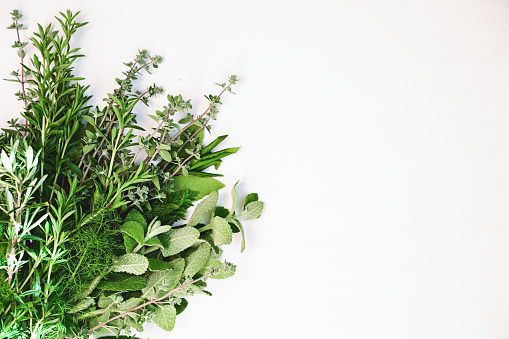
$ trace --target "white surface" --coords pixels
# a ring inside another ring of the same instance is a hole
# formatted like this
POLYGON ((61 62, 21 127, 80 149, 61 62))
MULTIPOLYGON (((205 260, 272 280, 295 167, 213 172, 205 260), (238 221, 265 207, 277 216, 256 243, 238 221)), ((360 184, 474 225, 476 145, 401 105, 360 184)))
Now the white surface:
MULTIPOLYGON (((285 338, 496 339, 509 337, 509 62, 509 2, 500 0, 382 1, 218 1, 12 1, 0 3, 0 18, 4 27, 11 23, 8 12, 15 7, 23 11, 30 32, 38 21, 46 25, 58 10, 82 10, 81 20, 90 21, 77 39, 88 59, 79 62, 76 73, 86 76, 97 101, 115 86, 114 79, 123 70, 121 62, 131 59, 140 47, 165 56, 165 63, 145 82, 162 84, 169 93, 180 93, 193 100, 198 113, 205 104, 201 94, 216 93, 215 82, 222 82, 231 73, 239 75, 238 96, 227 96, 213 132, 217 135, 229 133, 228 145, 242 145, 241 151, 221 167, 228 190, 239 179, 241 193, 258 192, 267 205, 262 218, 247 225, 247 251, 239 255, 239 238, 225 253, 226 258, 238 264, 238 274, 230 280, 209 283, 214 297, 192 297, 189 307, 177 320, 176 328, 170 335, 149 325, 141 338, 285 338)), ((0 29, 0 44, 3 48, 0 76, 5 78, 18 61, 10 47, 14 32, 0 29)), ((2 83, 2 122, 19 111, 17 102, 4 94, 16 91, 12 83, 2 83)))

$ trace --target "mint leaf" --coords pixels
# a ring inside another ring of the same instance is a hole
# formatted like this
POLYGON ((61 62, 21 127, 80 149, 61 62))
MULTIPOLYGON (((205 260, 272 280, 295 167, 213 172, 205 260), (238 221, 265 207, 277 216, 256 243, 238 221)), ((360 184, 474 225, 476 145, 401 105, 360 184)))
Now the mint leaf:
POLYGON ((157 305, 158 307, 154 313, 153 321, 162 329, 167 331, 171 331, 175 326, 176 314, 176 310, 174 306, 166 304, 168 305, 157 305))
POLYGON ((138 242, 138 244, 144 244, 144 230, 143 226, 139 223, 135 221, 129 221, 125 223, 124 223, 120 230, 122 232, 129 235, 130 236, 138 242))
POLYGON ((137 242, 134 238, 127 234, 123 234, 124 241, 124 245, 127 253, 128 253, 132 252, 137 245, 138 244, 137 242))
POLYGON ((140 275, 144 273, 147 269, 149 264, 148 259, 144 256, 139 254, 133 253, 129 253, 119 257, 112 267, 112 271, 117 272, 124 272, 136 275, 140 275))
POLYGON ((258 195, 257 193, 249 193, 245 198, 243 205, 243 209, 245 209, 245 206, 251 202, 259 200, 258 195))

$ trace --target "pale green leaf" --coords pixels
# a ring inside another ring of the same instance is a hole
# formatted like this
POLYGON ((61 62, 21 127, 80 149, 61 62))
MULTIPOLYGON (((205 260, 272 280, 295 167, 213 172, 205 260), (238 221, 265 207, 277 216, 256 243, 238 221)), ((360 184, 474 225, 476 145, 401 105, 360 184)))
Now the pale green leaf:
POLYGON ((187 226, 194 226, 198 224, 206 213, 210 212, 215 206, 218 200, 219 194, 217 190, 211 193, 198 204, 194 210, 192 215, 188 222, 187 226))
POLYGON ((168 232, 169 231, 172 229, 172 226, 167 225, 163 225, 153 229, 146 237, 146 241, 156 236, 157 235, 168 232))
POLYGON ((260 217, 263 210, 264 204, 263 202, 259 201, 255 201, 248 203, 245 207, 244 211, 240 214, 245 220, 249 220, 256 219, 260 217))
POLYGON ((190 253, 186 260, 186 267, 183 273, 184 276, 188 276, 193 277, 206 263, 210 256, 211 248, 208 243, 201 243, 194 251, 190 253))
POLYGON ((237 226, 240 231, 242 237, 241 250, 241 254, 245 249, 245 233, 244 229, 242 225, 237 219, 233 219, 232 222, 237 226))
POLYGON ((98 307, 101 308, 106 308, 108 307, 115 302, 116 298, 115 294, 106 297, 103 293, 99 297, 97 304, 98 307))
POLYGON ((131 298, 127 300, 122 302, 112 310, 115 312, 119 312, 121 313, 126 312, 139 305, 145 300, 141 298, 131 298))
POLYGON ((185 249, 191 246, 198 240, 200 233, 196 228, 188 226, 183 228, 175 229, 171 229, 168 234, 170 243, 168 247, 162 250, 162 252, 165 257, 179 253, 185 249))
POLYGON ((227 220, 216 215, 211 221, 209 227, 212 228, 212 233, 214 245, 218 246, 230 244, 232 241, 232 231, 227 220))
POLYGON ((153 321, 162 329, 167 331, 171 331, 175 326, 176 314, 176 310, 174 306, 169 304, 163 305, 156 305, 158 307, 154 313, 153 321))
POLYGON ((133 253, 129 253, 119 257, 112 267, 113 272, 124 272, 132 274, 139 275, 143 274, 147 269, 149 264, 148 259, 144 256, 139 254, 133 253))

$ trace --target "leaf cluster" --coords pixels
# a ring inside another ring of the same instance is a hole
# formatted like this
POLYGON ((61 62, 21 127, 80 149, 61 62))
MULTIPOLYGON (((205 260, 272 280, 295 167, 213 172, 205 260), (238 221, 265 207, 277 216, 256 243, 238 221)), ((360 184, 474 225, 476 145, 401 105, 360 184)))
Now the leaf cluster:
POLYGON ((204 112, 195 114, 191 102, 179 94, 166 96, 167 104, 149 115, 156 125, 147 132, 136 123, 138 105, 150 106, 150 99, 163 93, 163 88, 155 84, 140 89, 136 80, 157 68, 163 58, 140 49, 132 61, 124 62, 126 69, 116 81, 118 87, 106 95, 101 106, 91 107, 85 78, 73 75, 76 60, 84 57, 71 38, 85 23, 77 21, 79 13, 62 12, 56 18, 58 25, 37 26, 37 30, 27 42, 20 40, 22 14, 16 9, 11 14, 17 38, 13 46, 19 58, 19 69, 12 71, 10 81, 17 83, 20 89, 15 95, 23 104, 21 121, 13 118, 0 136, 0 338, 87 338, 91 334, 111 334, 117 337, 132 330, 141 331, 143 323, 152 321, 168 332, 173 329, 176 316, 186 308, 190 296, 200 293, 209 295, 207 279, 223 279, 234 275, 235 266, 221 259, 221 246, 231 244, 235 232, 242 236, 241 252, 245 249, 244 229, 240 221, 258 218, 264 208, 256 194, 249 194, 237 214, 238 196, 234 186, 232 190, 233 205, 228 209, 217 205, 220 190, 225 186, 215 178, 222 175, 208 169, 218 169, 224 158, 238 152, 238 147, 218 149, 227 135, 220 136, 207 144, 204 139, 219 111, 222 97, 238 80, 236 76, 229 77, 218 94, 204 95, 209 104, 204 112))

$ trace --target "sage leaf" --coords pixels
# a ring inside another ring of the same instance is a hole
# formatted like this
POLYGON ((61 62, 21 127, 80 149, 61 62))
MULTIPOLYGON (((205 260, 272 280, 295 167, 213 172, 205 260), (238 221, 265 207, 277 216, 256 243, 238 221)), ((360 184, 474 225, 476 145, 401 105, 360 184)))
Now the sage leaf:
POLYGON ((185 276, 193 277, 207 262, 210 256, 211 248, 208 243, 201 243, 194 251, 190 253, 186 260, 186 267, 183 273, 184 277, 185 276))
POLYGON ((147 241, 157 235, 168 232, 169 231, 172 229, 172 226, 164 225, 162 226, 160 226, 154 229, 146 236, 145 241, 147 241))
POLYGON ((192 215, 187 225, 188 226, 194 226, 198 224, 206 213, 210 212, 215 206, 218 200, 219 194, 217 190, 211 193, 198 204, 194 210, 192 215))
POLYGON ((209 226, 212 230, 212 234, 214 243, 214 245, 218 246, 230 244, 232 241, 232 231, 227 220, 218 216, 213 217, 209 226))
POLYGON ((112 267, 113 272, 124 272, 136 275, 140 275, 144 273, 147 269, 149 264, 148 259, 144 256, 139 254, 133 253, 129 253, 119 257, 112 267))
POLYGON ((173 269, 173 265, 169 262, 166 262, 162 260, 154 258, 148 258, 149 264, 149 265, 148 269, 151 271, 163 271, 173 269))
POLYGON ((175 229, 171 229, 168 234, 169 238, 169 246, 162 250, 163 256, 168 257, 166 256, 174 255, 181 252, 185 249, 191 246, 198 240, 200 233, 196 228, 187 226, 183 228, 175 229))
POLYGON ((145 299, 139 298, 131 298, 127 300, 122 302, 116 307, 112 310, 115 312, 119 312, 121 313, 126 312, 135 307, 141 304, 144 300, 145 299))
POLYGON ((255 201, 248 203, 245 207, 244 211, 240 214, 244 219, 245 220, 249 220, 256 219, 260 217, 263 210, 264 204, 263 202, 259 201, 255 201))
POLYGON ((167 304, 165 305, 156 305, 158 307, 154 313, 153 321, 162 329, 167 331, 171 331, 175 326, 176 314, 176 308, 172 305, 167 304))

